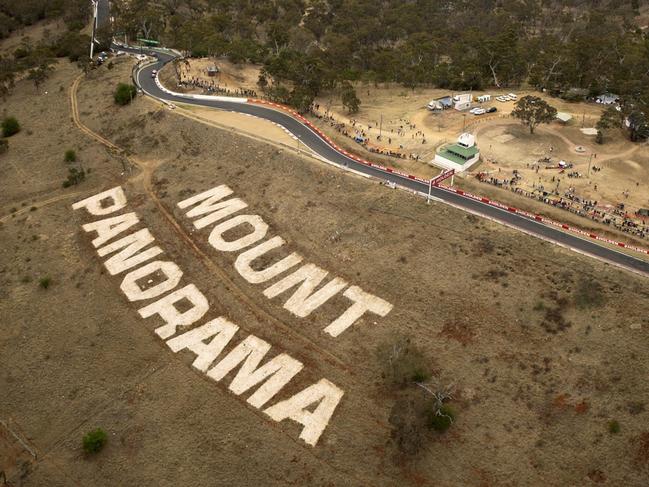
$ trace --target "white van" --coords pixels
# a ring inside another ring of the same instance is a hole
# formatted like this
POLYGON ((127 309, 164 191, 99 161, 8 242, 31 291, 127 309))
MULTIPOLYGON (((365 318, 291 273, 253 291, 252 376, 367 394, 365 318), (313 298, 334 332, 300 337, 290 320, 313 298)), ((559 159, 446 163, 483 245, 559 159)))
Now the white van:
POLYGON ((482 103, 487 102, 491 100, 491 95, 484 95, 477 97, 477 101, 480 103, 482 103))

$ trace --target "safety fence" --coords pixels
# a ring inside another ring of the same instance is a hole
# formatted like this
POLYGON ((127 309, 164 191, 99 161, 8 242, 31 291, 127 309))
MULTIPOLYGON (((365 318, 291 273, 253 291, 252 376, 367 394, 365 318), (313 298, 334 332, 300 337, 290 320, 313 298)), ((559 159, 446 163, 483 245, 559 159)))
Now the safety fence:
MULTIPOLYGON (((395 174, 404 178, 417 181, 428 185, 430 180, 402 172, 398 170, 369 161, 347 151, 336 144, 332 139, 305 117, 289 106, 274 102, 255 98, 240 98, 224 96, 186 94, 173 92, 164 87, 156 75, 155 82, 159 89, 170 95, 188 99, 224 101, 239 103, 252 103, 269 107, 286 112, 306 126, 337 151, 360 164, 377 169, 389 174, 395 174)), ((482 196, 476 195, 460 189, 436 183, 438 187, 465 197, 500 209, 504 211, 521 215, 538 222, 594 240, 644 254, 649 256, 649 250, 625 243, 613 240, 591 232, 544 217, 540 215, 516 208, 482 196)))

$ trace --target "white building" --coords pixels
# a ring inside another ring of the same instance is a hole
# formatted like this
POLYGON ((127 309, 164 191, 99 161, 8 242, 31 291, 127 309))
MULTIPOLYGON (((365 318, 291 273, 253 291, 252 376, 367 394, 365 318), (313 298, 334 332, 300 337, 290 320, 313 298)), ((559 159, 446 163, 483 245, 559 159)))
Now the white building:
POLYGON ((452 144, 442 147, 437 153, 431 164, 446 169, 453 169, 457 172, 461 172, 468 169, 479 160, 479 150, 476 145, 475 136, 468 133, 464 133, 460 135, 456 144, 452 144))
POLYGON ((473 95, 470 93, 465 93, 459 94, 453 97, 454 108, 459 111, 463 111, 469 109, 473 100, 473 95))

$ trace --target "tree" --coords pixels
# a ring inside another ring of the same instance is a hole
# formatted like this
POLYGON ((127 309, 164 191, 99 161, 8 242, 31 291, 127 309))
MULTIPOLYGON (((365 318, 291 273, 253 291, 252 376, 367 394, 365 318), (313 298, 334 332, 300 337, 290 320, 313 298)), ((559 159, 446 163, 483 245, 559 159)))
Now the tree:
POLYGON ((341 98, 342 104, 348 111, 351 114, 357 113, 359 111, 359 107, 361 103, 359 98, 357 96, 354 88, 349 81, 345 81, 342 86, 341 94, 341 98))
POLYGON ((42 83, 46 81, 52 68, 47 62, 44 62, 35 68, 30 70, 27 79, 32 80, 37 91, 42 83))
POLYGON ((1 124, 2 132, 3 137, 9 137, 19 132, 21 128, 19 123, 15 117, 9 116, 4 119, 1 124))
POLYGON ((645 113, 639 110, 634 110, 626 116, 625 125, 628 129, 629 139, 633 142, 641 141, 649 138, 649 125, 645 113))
POLYGON ((596 128, 603 131, 604 130, 616 127, 620 127, 623 121, 622 113, 615 108, 611 106, 606 109, 601 115, 599 120, 596 125, 596 128))
POLYGON ((622 113, 615 108, 611 106, 606 109, 601 115, 596 125, 597 135, 596 142, 600 144, 604 144, 604 131, 613 128, 617 127, 621 127, 624 120, 622 113))
POLYGON ((535 129, 539 124, 552 122, 556 118, 557 110, 542 99, 536 96, 529 95, 523 97, 515 104, 515 108, 510 115, 519 119, 524 125, 528 126, 530 130, 530 134, 533 134, 535 129))
POLYGON ((132 85, 123 83, 119 83, 114 94, 114 101, 119 105, 123 106, 129 104, 135 96, 137 92, 136 86, 132 85))

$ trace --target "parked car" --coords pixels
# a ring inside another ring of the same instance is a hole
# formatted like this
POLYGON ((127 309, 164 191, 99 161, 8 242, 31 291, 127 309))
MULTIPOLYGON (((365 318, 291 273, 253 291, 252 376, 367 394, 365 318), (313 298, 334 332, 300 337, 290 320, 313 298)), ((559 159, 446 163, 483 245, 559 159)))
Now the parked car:
POLYGON ((479 107, 475 107, 471 109, 470 108, 469 113, 475 114, 476 112, 477 111, 482 109, 479 107))
POLYGON ((509 93, 507 96, 511 99, 509 100, 515 100, 513 101, 517 100, 517 95, 513 94, 514 93, 509 93))
POLYGON ((482 108, 479 108, 473 112, 475 116, 485 114, 486 112, 486 110, 482 108))
POLYGON ((492 113, 497 112, 497 108, 495 107, 491 107, 487 109, 487 113, 492 113))

